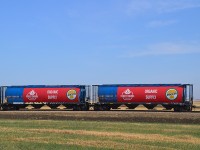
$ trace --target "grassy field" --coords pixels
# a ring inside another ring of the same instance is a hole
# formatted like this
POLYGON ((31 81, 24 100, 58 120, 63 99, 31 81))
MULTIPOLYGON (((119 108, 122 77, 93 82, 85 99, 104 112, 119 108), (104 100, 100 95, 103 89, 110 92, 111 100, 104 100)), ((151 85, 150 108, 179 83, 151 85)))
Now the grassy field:
POLYGON ((151 150, 160 149, 183 149, 187 150, 190 149, 195 150, 200 150, 200 126, 198 125, 169 124, 147 123, 134 123, 112 122, 81 121, 63 121, 41 120, 0 120, 0 150, 16 150, 47 149, 82 149, 129 149, 153 149, 151 150))

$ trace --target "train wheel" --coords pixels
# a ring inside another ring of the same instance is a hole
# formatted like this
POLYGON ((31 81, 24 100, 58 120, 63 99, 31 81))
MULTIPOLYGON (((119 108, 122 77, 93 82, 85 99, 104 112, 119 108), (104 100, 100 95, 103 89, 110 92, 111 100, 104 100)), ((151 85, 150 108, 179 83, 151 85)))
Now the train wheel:
POLYGON ((111 108, 109 106, 105 105, 103 107, 102 105, 102 110, 105 111, 109 111, 111 108))
POLYGON ((2 110, 4 111, 8 111, 9 109, 9 107, 7 106, 2 106, 2 110))
POLYGON ((161 105, 167 110, 171 110, 172 108, 172 106, 168 105, 161 105))
POLYGON ((89 109, 90 107, 88 103, 87 103, 83 106, 84 110, 85 111, 89 111, 89 109))
POLYGON ((94 111, 102 111, 102 109, 101 105, 94 105, 94 111))
POLYGON ((95 107, 95 111, 105 111, 106 107, 101 105, 99 105, 95 107))
POLYGON ((99 106, 99 111, 104 111, 103 107, 101 106, 99 106))
POLYGON ((174 112, 182 112, 186 110, 184 108, 180 106, 176 106, 175 108, 174 106, 174 112))
POLYGON ((175 107, 174 110, 174 112, 180 112, 180 109, 177 107, 175 107))
POLYGON ((191 106, 193 105, 189 106, 186 107, 186 111, 190 112, 190 110, 191 112, 193 107, 191 106))
POLYGON ((94 111, 98 111, 98 108, 95 104, 94 107, 94 111))
POLYGON ((2 106, 2 110, 5 111, 13 110, 13 106, 10 104, 3 104, 2 106))
POLYGON ((191 104, 189 112, 190 111, 192 111, 193 107, 191 104))
POLYGON ((84 111, 88 111, 89 109, 90 108, 85 105, 83 105, 82 107, 81 105, 81 110, 84 111))
POLYGON ((14 110, 18 110, 21 109, 17 106, 14 106, 13 109, 14 110))
POLYGON ((73 111, 81 111, 81 106, 74 106, 73 111))

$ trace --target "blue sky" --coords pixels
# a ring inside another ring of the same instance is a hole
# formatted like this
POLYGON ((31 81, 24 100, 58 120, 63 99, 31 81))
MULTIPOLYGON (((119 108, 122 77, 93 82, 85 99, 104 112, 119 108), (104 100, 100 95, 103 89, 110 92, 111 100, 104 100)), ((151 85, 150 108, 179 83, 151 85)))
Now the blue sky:
POLYGON ((195 87, 194 94, 195 98, 200 98, 200 11, 200 0, 96 0, 29 0, 0 0, 0 60, 1 64, 0 85, 51 84, 87 84, 130 83, 192 83, 195 87))

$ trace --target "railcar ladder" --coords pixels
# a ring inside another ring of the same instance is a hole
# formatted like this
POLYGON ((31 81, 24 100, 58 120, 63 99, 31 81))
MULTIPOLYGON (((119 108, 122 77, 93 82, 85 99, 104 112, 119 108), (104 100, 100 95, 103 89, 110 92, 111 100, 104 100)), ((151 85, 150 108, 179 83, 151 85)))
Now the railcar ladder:
POLYGON ((190 103, 193 104, 193 85, 192 84, 188 84, 187 86, 186 84, 185 91, 185 101, 190 103))
POLYGON ((0 106, 2 106, 3 102, 4 104, 5 98, 5 93, 6 87, 2 87, 4 86, 0 87, 0 93, 1 91, 0 96, 0 106))

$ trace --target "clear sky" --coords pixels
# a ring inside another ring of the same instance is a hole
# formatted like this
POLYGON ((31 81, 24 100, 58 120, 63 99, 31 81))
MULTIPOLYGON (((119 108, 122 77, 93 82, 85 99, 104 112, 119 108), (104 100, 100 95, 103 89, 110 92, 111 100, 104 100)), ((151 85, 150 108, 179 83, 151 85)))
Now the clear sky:
POLYGON ((194 97, 200 99, 200 0, 0 0, 0 60, 1 64, 0 79, 0 85, 15 85, 38 84, 56 85, 59 84, 83 84, 138 83, 190 83, 194 84, 194 97))

